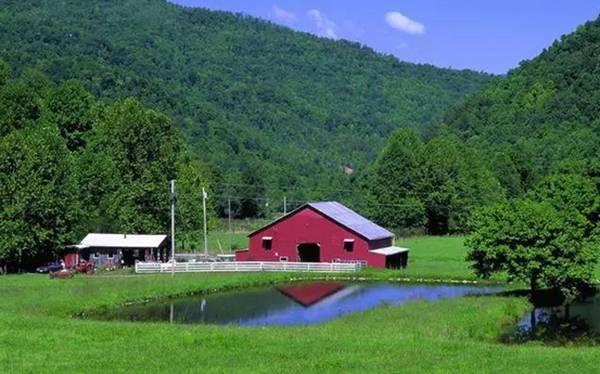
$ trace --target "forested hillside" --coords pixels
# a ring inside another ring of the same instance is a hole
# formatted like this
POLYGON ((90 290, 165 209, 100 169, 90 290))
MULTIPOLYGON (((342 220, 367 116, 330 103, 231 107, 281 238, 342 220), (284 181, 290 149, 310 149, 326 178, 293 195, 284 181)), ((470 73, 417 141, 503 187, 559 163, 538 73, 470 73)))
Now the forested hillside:
MULTIPOLYGON (((369 197, 369 212, 380 222, 390 226, 421 230, 432 233, 465 232, 470 230, 468 223, 472 212, 477 208, 524 197, 535 199, 535 188, 555 188, 554 194, 560 195, 559 189, 572 188, 564 194, 577 196, 577 189, 571 184, 558 185, 555 181, 585 180, 600 186, 600 19, 581 26, 574 33, 564 36, 533 60, 523 62, 505 77, 496 77, 479 92, 466 99, 464 103, 449 111, 439 123, 435 136, 431 139, 424 139, 410 130, 395 133, 375 163, 364 188, 369 197), (392 186, 386 185, 384 181, 393 181, 392 186)), ((588 217, 593 222, 600 221, 600 217, 595 213, 588 217)), ((557 204, 563 208, 569 204, 557 204)))
POLYGON ((597 160, 600 155, 600 67, 600 19, 581 26, 574 33, 564 36, 533 60, 524 62, 517 68, 511 71, 506 78, 498 78, 447 115, 445 121, 451 131, 470 144, 483 150, 489 156, 496 174, 512 196, 517 195, 530 188, 533 183, 549 172, 580 168, 597 160))
POLYGON ((256 198, 279 199, 285 190, 290 202, 321 198, 346 198, 355 191, 354 176, 376 157, 391 132, 398 128, 422 128, 489 80, 489 76, 468 71, 456 71, 400 62, 396 58, 382 56, 359 44, 318 38, 242 15, 179 7, 161 0, 11 1, 0 1, 0 55, 14 67, 16 76, 26 69, 35 69, 47 74, 54 83, 77 77, 88 89, 106 103, 132 96, 172 117, 176 126, 183 130, 194 154, 209 164, 214 175, 219 195, 216 202, 223 208, 228 196, 234 197, 234 209, 239 216, 251 216, 264 213, 265 201, 256 198), (350 177, 342 172, 343 165, 355 171, 350 177))

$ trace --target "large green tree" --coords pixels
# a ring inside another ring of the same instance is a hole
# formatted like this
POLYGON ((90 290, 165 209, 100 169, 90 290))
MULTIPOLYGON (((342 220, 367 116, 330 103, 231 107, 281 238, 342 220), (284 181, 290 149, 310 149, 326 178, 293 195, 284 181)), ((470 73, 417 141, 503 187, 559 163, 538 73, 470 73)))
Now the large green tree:
POLYGON ((33 262, 37 259, 46 259, 57 252, 63 245, 73 243, 73 229, 80 217, 76 196, 75 186, 70 172, 71 158, 62 138, 55 127, 39 126, 15 131, 0 139, 0 225, 0 260, 15 264, 21 261, 26 264, 33 262))
POLYGON ((33 126, 40 119, 42 110, 39 96, 23 82, 19 81, 11 81, 0 89, 0 136, 5 135, 14 130, 33 126))
POLYGON ((114 192, 108 197, 107 212, 115 228, 128 232, 139 233, 162 232, 168 228, 169 216, 169 180, 176 178, 182 154, 182 143, 178 133, 168 118, 160 113, 146 108, 135 99, 128 99, 118 102, 107 108, 100 121, 96 124, 94 133, 90 140, 90 150, 111 159, 119 174, 120 184, 114 192))
POLYGON ((203 188, 207 195, 206 207, 207 209, 207 223, 208 229, 213 228, 216 224, 214 205, 215 200, 210 181, 210 173, 206 166, 196 160, 184 162, 178 172, 176 185, 178 230, 183 233, 180 237, 184 248, 189 249, 198 249, 191 247, 192 243, 199 243, 203 237, 203 198, 202 194, 203 188))
POLYGON ((552 175, 541 182, 531 194, 524 198, 479 210, 472 218, 472 234, 467 243, 470 248, 468 260, 472 261, 475 272, 486 279, 495 273, 506 272, 509 280, 526 282, 533 292, 543 288, 559 289, 571 301, 581 290, 591 284, 599 253, 598 230, 597 223, 600 210, 597 190, 592 182, 580 176, 572 175, 552 175))
POLYGON ((419 227, 426 223, 426 213, 421 193, 423 178, 424 145, 419 135, 412 130, 399 130, 393 134, 380 156, 375 163, 372 171, 372 175, 367 182, 369 215, 382 224, 396 228, 410 228, 419 227))
POLYGON ((416 133, 409 130, 400 130, 394 134, 373 167, 371 174, 364 183, 368 193, 368 205, 370 216, 382 224, 396 228, 423 229, 432 234, 444 234, 466 232, 468 216, 474 208, 503 200, 504 192, 497 180, 489 170, 480 153, 469 148, 453 135, 439 135, 425 144, 416 133))
POLYGON ((77 150, 85 147, 85 138, 92 125, 92 108, 95 103, 95 99, 92 94, 87 91, 81 82, 74 80, 69 80, 60 85, 50 94, 46 104, 49 112, 49 120, 59 128, 62 136, 66 139, 67 145, 70 150, 77 150))

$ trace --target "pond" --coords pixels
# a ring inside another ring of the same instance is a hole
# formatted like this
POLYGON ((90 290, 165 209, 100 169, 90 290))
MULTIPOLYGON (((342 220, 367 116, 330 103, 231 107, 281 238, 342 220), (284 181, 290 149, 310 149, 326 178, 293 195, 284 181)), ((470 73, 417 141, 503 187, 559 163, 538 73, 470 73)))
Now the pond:
POLYGON ((515 331, 508 334, 504 339, 509 342, 521 342, 533 340, 547 343, 553 345, 561 345, 577 343, 586 344, 596 344, 600 342, 600 296, 598 294, 568 305, 538 306, 520 320, 515 331))
POLYGON ((302 325, 315 324, 331 320, 349 313, 363 311, 387 304, 396 305, 418 300, 434 301, 446 298, 452 298, 501 292, 503 288, 499 286, 481 287, 470 285, 443 285, 395 283, 372 283, 313 282, 281 285, 211 295, 182 297, 177 299, 125 306, 96 317, 101 319, 192 324, 236 324, 246 326, 285 325, 302 325))

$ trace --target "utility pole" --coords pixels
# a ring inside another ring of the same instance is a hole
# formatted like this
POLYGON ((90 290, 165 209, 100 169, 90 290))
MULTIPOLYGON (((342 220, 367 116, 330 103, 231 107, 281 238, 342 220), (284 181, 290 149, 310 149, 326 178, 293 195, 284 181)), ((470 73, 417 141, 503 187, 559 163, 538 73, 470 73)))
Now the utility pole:
POLYGON ((229 252, 233 251, 232 250, 232 237, 231 218, 231 199, 232 198, 228 197, 228 222, 229 242, 229 252))
POLYGON ((287 199, 285 195, 283 199, 284 211, 284 216, 287 215, 287 199))
POLYGON ((174 276, 176 263, 175 258, 175 205, 176 201, 175 184, 175 180, 171 180, 171 250, 172 272, 172 276, 174 276))
POLYGON ((202 190, 203 204, 203 215, 204 235, 204 244, 205 260, 208 261, 208 253, 207 234, 207 224, 206 207, 206 203, 207 195, 205 190, 203 186, 202 190))

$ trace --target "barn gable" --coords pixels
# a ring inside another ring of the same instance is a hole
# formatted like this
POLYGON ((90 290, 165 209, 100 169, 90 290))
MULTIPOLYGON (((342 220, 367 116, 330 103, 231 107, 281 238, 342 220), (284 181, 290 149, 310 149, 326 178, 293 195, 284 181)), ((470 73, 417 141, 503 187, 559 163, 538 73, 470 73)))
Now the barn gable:
POLYGON ((248 235, 250 237, 288 218, 305 209, 309 208, 337 224, 353 232, 369 241, 391 238, 394 234, 382 227, 376 224, 343 205, 337 202, 315 202, 311 203, 306 203, 288 214, 253 232, 248 235))

